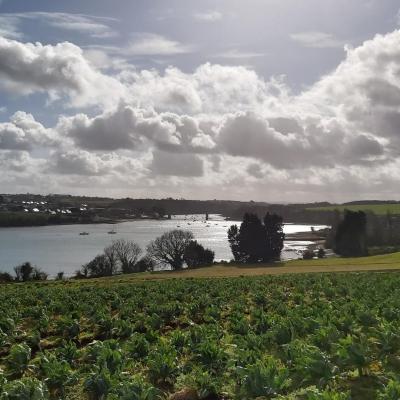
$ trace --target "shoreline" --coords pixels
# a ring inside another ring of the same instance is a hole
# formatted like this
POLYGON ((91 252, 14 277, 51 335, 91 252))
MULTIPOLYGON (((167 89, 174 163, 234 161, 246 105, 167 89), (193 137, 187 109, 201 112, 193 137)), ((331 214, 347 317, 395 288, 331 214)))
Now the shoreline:
POLYGON ((104 218, 103 220, 89 221, 65 221, 58 223, 34 224, 26 224, 4 225, 0 225, 0 229, 3 228, 37 228, 50 226, 54 227, 55 226, 62 226, 95 225, 104 224, 113 225, 126 222, 134 221, 139 220, 137 221, 146 220, 168 220, 165 218, 125 218, 121 219, 111 218, 104 218))
POLYGON ((300 232, 292 233, 285 235, 285 241, 313 241, 311 242, 325 241, 326 237, 326 236, 316 231, 315 233, 309 232, 300 232))

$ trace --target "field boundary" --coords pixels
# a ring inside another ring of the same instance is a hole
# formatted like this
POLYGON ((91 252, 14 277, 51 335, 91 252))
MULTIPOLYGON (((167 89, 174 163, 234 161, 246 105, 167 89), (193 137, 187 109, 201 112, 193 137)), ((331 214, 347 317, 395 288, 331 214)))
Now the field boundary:
POLYGON ((225 278, 252 277, 268 275, 273 276, 296 274, 331 273, 384 272, 400 272, 400 263, 381 263, 377 263, 354 265, 300 265, 281 265, 277 266, 271 265, 250 266, 234 265, 217 265, 210 267, 189 270, 177 271, 165 271, 116 276, 108 278, 91 279, 77 282, 82 282, 125 283, 141 281, 156 281, 174 279, 192 279, 225 278))

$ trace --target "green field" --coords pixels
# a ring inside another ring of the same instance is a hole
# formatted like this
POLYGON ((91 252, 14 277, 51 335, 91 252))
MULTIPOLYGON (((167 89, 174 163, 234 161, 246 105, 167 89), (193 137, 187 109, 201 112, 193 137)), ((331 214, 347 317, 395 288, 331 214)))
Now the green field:
POLYGON ((352 205, 335 205, 324 207, 307 208, 307 210, 314 211, 331 211, 338 210, 342 212, 346 209, 353 211, 359 211, 372 212, 377 215, 384 215, 388 213, 395 215, 400 215, 400 204, 394 203, 389 203, 387 204, 374 204, 352 205))
POLYGON ((303 259, 288 261, 283 263, 267 264, 243 265, 231 263, 229 264, 219 264, 209 267, 172 272, 168 271, 162 272, 152 272, 118 276, 107 278, 100 278, 96 281, 105 284, 110 284, 116 281, 122 283, 126 283, 145 280, 157 280, 181 278, 206 278, 250 276, 294 274, 302 273, 337 272, 385 271, 391 271, 400 270, 400 252, 395 253, 357 258, 337 258, 339 257, 311 260, 303 260, 303 259))
POLYGON ((286 268, 286 272, 307 272, 309 268, 329 270, 342 267, 386 270, 398 266, 399 258, 397 254, 359 259, 333 259, 310 262, 296 261, 276 267, 258 267, 218 266, 208 269, 209 275, 222 278, 194 279, 188 272, 178 275, 189 279, 173 279, 177 273, 142 274, 107 279, 2 285, 0 294, 0 399, 98 399, 147 400, 168 398, 172 393, 174 399, 331 399, 400 399, 400 340, 400 272, 327 273, 251 276, 243 275, 265 273, 286 268), (224 279, 220 272, 225 268, 225 274, 241 272, 241 277, 224 279), (170 278, 153 281, 147 279, 170 278))

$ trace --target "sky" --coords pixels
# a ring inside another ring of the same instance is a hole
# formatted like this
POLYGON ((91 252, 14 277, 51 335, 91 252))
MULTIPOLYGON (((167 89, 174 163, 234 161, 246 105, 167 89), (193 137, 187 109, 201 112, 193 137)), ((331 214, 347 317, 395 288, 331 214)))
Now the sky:
POLYGON ((150 198, 225 199, 283 202, 346 201, 362 199, 400 199, 397 187, 400 176, 400 8, 397 0, 123 0, 0 0, 0 193, 63 193, 117 197, 150 198))

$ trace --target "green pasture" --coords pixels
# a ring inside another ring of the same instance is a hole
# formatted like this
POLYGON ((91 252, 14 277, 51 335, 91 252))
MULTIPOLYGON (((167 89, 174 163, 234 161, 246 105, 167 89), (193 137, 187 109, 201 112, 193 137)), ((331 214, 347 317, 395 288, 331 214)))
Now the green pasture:
POLYGON ((394 203, 389 203, 387 204, 374 204, 352 205, 334 205, 325 207, 307 208, 307 210, 314 211, 331 211, 338 210, 342 213, 345 209, 353 211, 358 211, 371 212, 377 215, 385 215, 388 213, 395 215, 400 215, 400 204, 394 203))

